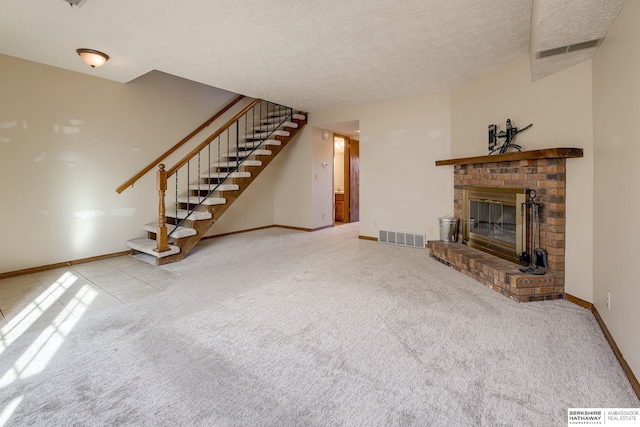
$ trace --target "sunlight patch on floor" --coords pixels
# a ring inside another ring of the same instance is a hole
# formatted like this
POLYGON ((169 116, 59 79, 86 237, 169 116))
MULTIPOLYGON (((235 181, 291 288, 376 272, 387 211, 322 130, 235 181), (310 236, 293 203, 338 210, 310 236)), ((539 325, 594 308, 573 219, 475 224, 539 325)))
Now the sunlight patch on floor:
POLYGON ((8 421, 13 413, 17 408, 23 399, 24 395, 20 395, 12 400, 4 409, 0 414, 0 427, 5 426, 8 421))
MULTIPOLYGON (((97 296, 98 292, 87 285, 83 285, 70 301, 54 319, 37 337, 6 373, 0 379, 0 388, 4 388, 15 382, 41 373, 47 366, 77 323, 97 296)), ((77 281, 78 277, 67 271, 14 318, 2 330, 3 339, 0 345, 0 354, 29 329, 32 324, 39 318, 77 281)), ((0 413, 0 427, 5 425, 22 401, 22 395, 13 399, 0 413)))
POLYGON ((9 321, 7 325, 0 329, 2 337, 2 341, 0 341, 0 355, 17 339, 29 329, 57 300, 67 289, 73 285, 78 278, 70 272, 66 272, 36 298, 16 316, 9 321))

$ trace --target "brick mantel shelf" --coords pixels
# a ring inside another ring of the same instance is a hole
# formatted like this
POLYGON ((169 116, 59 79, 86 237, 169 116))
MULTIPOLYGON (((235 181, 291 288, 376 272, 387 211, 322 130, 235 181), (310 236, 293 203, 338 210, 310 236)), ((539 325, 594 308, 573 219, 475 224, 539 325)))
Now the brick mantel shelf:
POLYGON ((454 216, 461 219, 463 214, 463 190, 466 186, 503 187, 530 189, 536 189, 538 202, 543 204, 539 246, 548 252, 549 267, 546 275, 536 276, 520 272, 518 265, 462 244, 437 241, 428 241, 431 257, 469 276, 491 288, 516 301, 523 302, 564 298, 566 163, 566 159, 583 157, 583 148, 551 148, 519 152, 452 159, 436 161, 436 166, 454 166, 454 216))

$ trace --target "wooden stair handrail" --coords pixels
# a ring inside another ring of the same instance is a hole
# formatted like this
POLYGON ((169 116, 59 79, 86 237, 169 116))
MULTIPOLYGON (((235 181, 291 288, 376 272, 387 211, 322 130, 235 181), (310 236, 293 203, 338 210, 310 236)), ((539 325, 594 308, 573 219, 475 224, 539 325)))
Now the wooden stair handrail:
POLYGON ((219 136, 238 120, 246 113, 252 109, 256 105, 262 101, 261 99, 255 99, 255 100, 223 125, 215 132, 207 138, 199 145, 196 147, 175 165, 167 171, 167 177, 171 177, 175 172, 187 163, 216 138, 219 136))
POLYGON ((116 192, 120 194, 129 187, 132 186, 139 179, 147 173, 175 151, 208 126, 242 99, 244 98, 244 95, 239 95, 209 119, 193 131, 188 135, 167 151, 157 158, 147 166, 116 189, 116 192))

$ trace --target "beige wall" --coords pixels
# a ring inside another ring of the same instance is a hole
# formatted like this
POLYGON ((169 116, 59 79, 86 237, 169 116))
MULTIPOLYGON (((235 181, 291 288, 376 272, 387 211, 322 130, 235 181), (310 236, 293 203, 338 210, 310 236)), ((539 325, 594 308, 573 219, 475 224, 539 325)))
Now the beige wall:
POLYGON ((322 139, 322 129, 313 126, 311 135, 312 141, 312 209, 311 213, 312 219, 311 229, 316 229, 329 226, 333 224, 334 197, 333 186, 333 135, 331 132, 326 140, 322 139))
MULTIPOLYGON (((345 121, 360 120, 360 235, 377 237, 379 229, 402 231, 428 234, 427 238, 438 238, 438 217, 452 213, 452 172, 450 168, 435 167, 435 160, 450 158, 450 101, 448 92, 432 95, 370 104, 340 109, 314 112, 309 115, 310 124, 318 130, 313 143, 317 146, 327 146, 326 150, 314 151, 313 167, 317 169, 323 160, 331 162, 329 155, 331 141, 319 141, 319 132, 325 125, 345 121)), ((332 198, 330 193, 315 199, 315 209, 330 213, 332 208, 332 198)), ((314 224, 322 224, 321 219, 315 217, 314 224)), ((326 178, 330 185, 331 175, 327 174, 326 178)), ((319 174, 319 178, 323 180, 324 174, 319 174)))
POLYGON ((272 162, 251 184, 236 201, 232 204, 219 221, 213 224, 206 234, 208 236, 215 235, 273 225, 275 223, 274 214, 274 180, 276 169, 272 162))
POLYGON ((228 92, 158 72, 152 72, 129 83, 122 84, 6 56, 0 55, 0 100, 0 194, 1 198, 0 221, 3 226, 4 243, 0 260, 0 273, 127 250, 125 240, 144 235, 141 226, 156 219, 157 200, 153 173, 119 196, 114 189, 168 148, 173 145, 214 113, 234 95, 228 92))
POLYGON ((640 336, 638 329, 640 322, 640 283, 637 266, 637 247, 640 237, 638 214, 640 210, 640 169, 637 163, 640 158, 638 120, 640 113, 640 29, 637 18, 640 14, 640 2, 628 0, 593 59, 594 135, 595 156, 594 221, 594 303, 623 354, 636 376, 640 378, 640 336), (611 310, 606 307, 607 291, 611 291, 611 310))
POLYGON ((271 166, 275 167, 274 194, 274 216, 275 224, 312 229, 312 166, 311 162, 312 156, 312 147, 311 140, 313 131, 311 126, 306 125, 298 134, 293 142, 288 144, 273 161, 271 166))
POLYGON ((506 118, 511 118, 513 126, 521 128, 533 122, 533 127, 519 134, 515 140, 526 150, 557 147, 576 147, 584 149, 584 159, 567 159, 566 234, 566 292, 589 301, 593 300, 593 278, 591 268, 585 265, 593 256, 593 159, 591 63, 586 62, 534 82, 531 79, 528 56, 523 56, 488 74, 472 81, 452 91, 452 152, 454 157, 462 157, 487 154, 487 126, 492 123, 497 124, 499 130, 504 130, 506 118))

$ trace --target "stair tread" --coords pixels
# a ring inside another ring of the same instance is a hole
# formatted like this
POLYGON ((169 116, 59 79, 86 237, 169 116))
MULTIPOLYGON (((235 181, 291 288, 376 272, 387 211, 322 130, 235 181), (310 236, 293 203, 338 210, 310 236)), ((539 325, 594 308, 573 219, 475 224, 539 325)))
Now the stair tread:
MULTIPOLYGON (((180 238, 192 236, 197 234, 197 231, 195 229, 187 227, 177 226, 173 224, 166 224, 168 234, 174 233, 169 238, 180 238)), ((143 229, 148 232, 156 233, 159 225, 158 223, 151 223, 143 225, 143 229)))
POLYGON ((157 247, 157 243, 155 240, 144 238, 139 238, 137 239, 133 239, 126 242, 128 247, 137 251, 142 252, 157 258, 161 258, 177 254, 180 252, 180 247, 173 245, 168 245, 170 251, 160 252, 155 252, 153 249, 157 247))
POLYGON ((166 213, 165 216, 167 217, 179 219, 186 219, 195 221, 196 220, 207 220, 212 218, 212 214, 208 212, 198 211, 190 211, 183 209, 178 209, 177 211, 174 209, 166 209, 166 213))
MULTIPOLYGON (((288 119, 288 114, 280 116, 275 116, 262 120, 262 123, 266 123, 270 124, 277 123, 281 122, 284 119, 288 119)), ((298 115, 298 120, 304 120, 304 116, 300 115, 298 115)))
POLYGON ((258 139, 265 138, 271 136, 290 136, 290 132, 289 131, 279 130, 275 130, 272 132, 257 132, 245 136, 245 140, 250 139, 258 139))
POLYGON ((226 199, 218 197, 208 197, 208 198, 193 196, 187 197, 180 197, 177 199, 179 203, 200 204, 208 206, 226 204, 226 199))
POLYGON ((279 146, 283 143, 281 141, 273 139, 268 139, 261 142, 259 141, 253 141, 240 143, 238 144, 238 148, 242 149, 243 148, 255 148, 261 146, 268 146, 270 145, 275 146, 279 146))
POLYGON ((193 184, 189 186, 189 190, 200 191, 235 191, 239 189, 239 185, 235 184, 219 184, 221 185, 214 184, 193 184), (217 189, 216 186, 217 185, 217 189))
POLYGON ((214 178, 212 179, 219 178, 250 178, 252 173, 248 172, 234 172, 230 173, 226 172, 211 172, 209 173, 204 173, 200 175, 200 178, 214 178))
MULTIPOLYGON (((276 112, 272 112, 268 114, 269 119, 270 118, 277 118, 286 117, 290 115, 290 111, 284 110, 286 111, 276 112)), ((298 120, 305 120, 306 116, 302 114, 296 113, 293 114, 293 119, 298 120)))
POLYGON ((269 131, 281 127, 298 128, 299 125, 297 123, 289 121, 285 121, 281 123, 280 121, 277 121, 273 123, 264 123, 260 125, 255 126, 250 129, 250 131, 269 131))
MULTIPOLYGON (((234 161, 224 161, 220 162, 216 162, 212 164, 212 167, 233 167, 238 166, 240 162, 234 161)), ((256 160, 245 160, 239 165, 241 166, 261 166, 263 162, 256 160)))
POLYGON ((250 155, 271 155, 272 151, 264 149, 255 149, 255 150, 233 151, 230 152, 225 156, 230 157, 246 157, 250 155))

